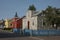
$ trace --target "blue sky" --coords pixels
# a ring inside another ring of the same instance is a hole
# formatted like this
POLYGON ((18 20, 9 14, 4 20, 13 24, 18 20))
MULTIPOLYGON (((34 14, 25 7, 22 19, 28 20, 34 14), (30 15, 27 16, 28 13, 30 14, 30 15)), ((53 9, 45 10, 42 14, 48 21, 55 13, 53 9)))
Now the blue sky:
POLYGON ((48 5, 51 5, 49 6, 60 8, 60 0, 0 0, 0 19, 4 18, 3 19, 9 18, 13 18, 16 12, 17 12, 19 17, 21 17, 25 15, 27 10, 28 10, 29 5, 30 5, 34 4, 37 10, 42 10, 46 8, 47 8, 48 5))

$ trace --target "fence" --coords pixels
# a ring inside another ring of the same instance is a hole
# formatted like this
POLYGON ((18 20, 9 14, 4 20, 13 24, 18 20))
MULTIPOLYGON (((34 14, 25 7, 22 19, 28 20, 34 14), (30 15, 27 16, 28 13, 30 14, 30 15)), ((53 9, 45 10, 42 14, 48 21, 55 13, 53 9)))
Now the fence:
POLYGON ((13 32, 18 34, 22 34, 22 30, 20 29, 15 28, 14 27, 13 32))
POLYGON ((24 30, 24 35, 28 35, 29 37, 29 35, 34 36, 44 36, 55 35, 60 35, 60 30, 24 30))

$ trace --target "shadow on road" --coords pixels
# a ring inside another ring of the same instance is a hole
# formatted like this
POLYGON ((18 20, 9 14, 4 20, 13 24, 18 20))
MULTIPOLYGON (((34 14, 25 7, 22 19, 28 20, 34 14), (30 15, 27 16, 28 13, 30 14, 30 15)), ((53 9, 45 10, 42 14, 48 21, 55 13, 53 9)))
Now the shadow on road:
POLYGON ((0 38, 7 38, 10 37, 8 38, 13 37, 21 37, 22 35, 15 33, 0 33, 0 38))

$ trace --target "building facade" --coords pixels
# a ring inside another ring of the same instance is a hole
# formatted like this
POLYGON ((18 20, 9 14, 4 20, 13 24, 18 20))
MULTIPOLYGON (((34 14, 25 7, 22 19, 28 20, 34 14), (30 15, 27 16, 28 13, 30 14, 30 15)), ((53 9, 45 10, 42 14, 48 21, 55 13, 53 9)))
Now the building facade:
POLYGON ((17 29, 22 29, 22 18, 20 18, 16 15, 18 14, 16 13, 14 18, 12 18, 11 27, 11 28, 15 28, 14 29, 16 28, 17 29))
POLYGON ((10 24, 12 20, 10 19, 5 19, 5 24, 4 28, 10 28, 10 24))
POLYGON ((41 11, 36 11, 28 10, 25 17, 23 19, 23 29, 27 29, 34 30, 44 29, 43 24, 43 17, 41 11))
POLYGON ((11 28, 22 28, 22 19, 15 17, 14 19, 13 17, 11 24, 11 28))
POLYGON ((4 25, 5 21, 3 20, 4 19, 0 20, 0 28, 3 29, 5 24, 4 25))

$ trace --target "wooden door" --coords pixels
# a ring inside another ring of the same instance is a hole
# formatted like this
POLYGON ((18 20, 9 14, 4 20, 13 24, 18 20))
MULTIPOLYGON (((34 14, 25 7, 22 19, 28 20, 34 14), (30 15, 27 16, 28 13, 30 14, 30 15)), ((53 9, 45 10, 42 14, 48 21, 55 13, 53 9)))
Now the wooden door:
POLYGON ((30 22, 28 20, 28 30, 29 28, 30 22))

